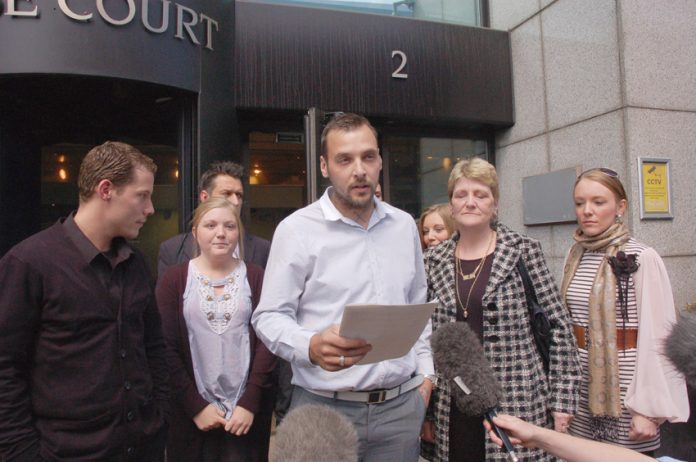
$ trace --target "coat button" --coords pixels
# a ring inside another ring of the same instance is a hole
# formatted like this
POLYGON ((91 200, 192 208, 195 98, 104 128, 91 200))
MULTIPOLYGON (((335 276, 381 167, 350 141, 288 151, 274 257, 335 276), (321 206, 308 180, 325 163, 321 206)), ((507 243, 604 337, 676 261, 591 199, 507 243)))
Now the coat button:
POLYGON ((132 421, 134 419, 135 415, 134 411, 129 411, 126 416, 127 417, 127 421, 132 421))
POLYGON ((497 310, 497 306, 496 303, 492 302, 491 302, 487 304, 487 309, 492 310, 497 310))
POLYGON ((134 451, 134 449, 133 447, 129 447, 126 449, 126 453, 129 457, 133 455, 134 451))
POLYGON ((488 320, 489 323, 494 325, 498 323, 498 317, 497 317, 493 316, 495 317, 490 317, 488 320))
POLYGON ((125 349, 121 349, 119 353, 120 357, 123 359, 125 359, 127 357, 127 353, 125 349))
POLYGON ((488 336, 486 339, 488 342, 495 343, 499 341, 500 339, 500 337, 496 335, 490 335, 492 336, 488 336))
POLYGON ((126 391, 130 390, 132 386, 131 387, 131 382, 127 381, 124 382, 124 387, 126 391))

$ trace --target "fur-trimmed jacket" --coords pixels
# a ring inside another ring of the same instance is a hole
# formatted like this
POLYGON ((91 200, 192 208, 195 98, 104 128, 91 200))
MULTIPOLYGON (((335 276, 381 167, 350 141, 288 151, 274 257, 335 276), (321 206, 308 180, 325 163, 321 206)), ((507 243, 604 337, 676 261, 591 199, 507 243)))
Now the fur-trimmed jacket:
MULTIPOLYGON (((569 313, 561 300, 557 286, 547 267, 539 242, 516 232, 498 223, 496 246, 490 275, 482 301, 484 309, 483 324, 484 352, 505 393, 499 407, 499 412, 514 415, 534 424, 549 427, 553 425, 552 411, 575 414, 578 403, 578 393, 581 374, 576 343, 573 336, 569 313), (522 258, 532 281, 539 301, 553 325, 553 336, 551 344, 549 378, 545 374, 542 361, 536 349, 525 299, 524 285, 516 267, 518 259, 522 258)), ((445 323, 456 322, 456 310, 454 252, 459 236, 456 232, 452 238, 427 251, 424 255, 428 286, 428 300, 438 299, 438 305, 432 317, 433 332, 445 323)), ((434 391, 429 415, 434 416, 436 444, 433 461, 447 462, 449 458, 449 417, 451 401, 450 385, 442 379, 434 391)), ((553 461, 558 459, 538 449, 519 448, 520 460, 553 461)), ((486 444, 486 461, 506 460, 505 453, 487 439, 486 444)))

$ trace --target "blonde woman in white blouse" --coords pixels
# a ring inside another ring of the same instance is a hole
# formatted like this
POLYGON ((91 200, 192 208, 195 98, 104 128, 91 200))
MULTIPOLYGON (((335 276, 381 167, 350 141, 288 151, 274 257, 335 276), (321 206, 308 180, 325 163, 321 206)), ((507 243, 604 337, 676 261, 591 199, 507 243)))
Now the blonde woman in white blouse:
POLYGON ((250 317, 260 298, 263 270, 255 264, 244 264, 242 248, 238 259, 233 255, 241 239, 242 227, 236 207, 223 198, 210 198, 199 206, 194 214, 192 230, 200 254, 190 261, 170 268, 158 284, 157 295, 162 318, 172 385, 172 419, 167 449, 169 462, 197 460, 207 462, 267 460, 272 400, 269 395, 275 358, 257 338, 250 324, 250 317))

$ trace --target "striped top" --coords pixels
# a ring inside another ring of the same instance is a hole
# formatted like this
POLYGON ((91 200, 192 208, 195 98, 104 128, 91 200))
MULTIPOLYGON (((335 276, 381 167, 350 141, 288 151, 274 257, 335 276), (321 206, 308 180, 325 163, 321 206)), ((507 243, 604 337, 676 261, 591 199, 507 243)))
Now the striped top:
MULTIPOLYGON (((606 256, 603 252, 586 251, 583 255, 567 291, 566 298, 567 305, 571 312, 573 324, 587 328, 589 317, 588 307, 591 290, 600 264, 606 256)), ((588 352, 584 349, 579 349, 580 358, 583 371, 583 378, 580 390, 580 403, 577 414, 570 427, 570 433, 582 437, 594 439, 591 424, 591 417, 588 400, 588 352)), ((631 421, 631 416, 627 409, 622 405, 622 413, 619 425, 618 438, 604 439, 604 441, 620 445, 624 447, 643 452, 657 449, 660 444, 659 428, 656 437, 647 441, 637 442, 628 439, 631 421)), ((625 398, 626 392, 634 376, 637 352, 635 348, 625 350, 619 349, 618 357, 620 376, 620 390, 622 402, 625 398)), ((627 320, 623 322, 617 292, 616 311, 616 329, 639 329, 635 289, 632 276, 629 282, 627 320)), ((627 254, 637 254, 640 262, 640 255, 646 247, 632 238, 626 244, 624 250, 627 254)))

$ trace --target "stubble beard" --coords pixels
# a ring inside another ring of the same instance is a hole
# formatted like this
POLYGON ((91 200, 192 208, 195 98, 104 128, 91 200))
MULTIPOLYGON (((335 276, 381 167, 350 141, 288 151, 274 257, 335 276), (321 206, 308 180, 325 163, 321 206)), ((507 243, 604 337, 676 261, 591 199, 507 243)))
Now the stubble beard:
MULTIPOLYGON (((369 208, 374 196, 375 190, 375 186, 370 184, 371 194, 363 199, 355 199, 351 197, 350 192, 348 194, 344 194, 340 192, 334 187, 334 193, 336 198, 346 207, 351 210, 356 212, 360 212, 364 211, 369 208)), ((349 192, 351 189, 349 187, 349 192)))

